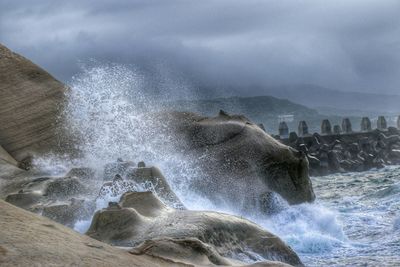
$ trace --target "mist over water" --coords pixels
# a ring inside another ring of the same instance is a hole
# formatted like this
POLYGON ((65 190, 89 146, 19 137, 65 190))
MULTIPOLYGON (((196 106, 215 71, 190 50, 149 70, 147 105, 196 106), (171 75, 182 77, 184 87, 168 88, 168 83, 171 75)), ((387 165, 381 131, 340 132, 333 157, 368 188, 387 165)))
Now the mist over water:
MULTIPOLYGON (((93 195, 97 194, 103 182, 102 178, 104 165, 119 158, 135 162, 144 161, 148 165, 154 165, 160 168, 174 191, 188 209, 219 211, 245 217, 279 236, 293 248, 307 265, 314 266, 328 265, 335 266, 358 265, 362 266, 382 260, 387 260, 387 266, 395 266, 390 263, 400 262, 400 246, 387 236, 395 236, 395 240, 400 241, 400 220, 399 213, 400 185, 394 182, 400 173, 400 168, 387 168, 383 170, 352 174, 341 174, 312 178, 317 198, 315 203, 290 206, 278 195, 274 196, 274 213, 266 215, 253 210, 245 210, 226 205, 222 201, 216 204, 205 197, 192 191, 190 186, 195 179, 202 178, 202 171, 195 158, 191 158, 173 147, 174 136, 166 135, 163 129, 167 125, 154 120, 155 116, 148 116, 148 113, 163 112, 160 104, 164 99, 157 99, 146 91, 146 77, 127 66, 108 64, 83 68, 82 73, 74 78, 67 96, 68 101, 65 113, 67 120, 66 128, 80 138, 79 148, 82 153, 81 159, 71 162, 65 159, 49 157, 40 159, 37 163, 48 172, 64 173, 72 166, 85 166, 94 168, 98 174, 98 184, 93 187, 93 195)), ((106 207, 109 201, 118 201, 124 190, 116 195, 109 194, 96 200, 96 210, 106 207)), ((88 229, 91 219, 77 222, 74 229, 83 233, 88 229)), ((126 190, 146 191, 150 188, 140 184, 126 190)), ((245 260, 239 254, 235 257, 245 260)))

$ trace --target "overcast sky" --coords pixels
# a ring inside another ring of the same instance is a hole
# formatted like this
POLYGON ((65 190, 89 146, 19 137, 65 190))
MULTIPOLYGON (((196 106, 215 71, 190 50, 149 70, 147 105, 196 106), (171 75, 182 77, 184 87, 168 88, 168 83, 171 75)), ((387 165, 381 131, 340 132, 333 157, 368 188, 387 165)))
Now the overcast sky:
POLYGON ((257 85, 256 93, 263 94, 262 88, 282 84, 314 84, 340 90, 391 93, 400 94, 400 0, 327 1, 273 0, 268 1, 244 0, 240 1, 228 0, 193 0, 89 1, 27 1, 1 0, 0 5, 0 42, 29 58, 63 81, 68 81, 79 71, 78 62, 93 59, 103 62, 129 63, 148 71, 163 72, 185 82, 210 86, 241 86, 250 92, 249 86, 257 85))

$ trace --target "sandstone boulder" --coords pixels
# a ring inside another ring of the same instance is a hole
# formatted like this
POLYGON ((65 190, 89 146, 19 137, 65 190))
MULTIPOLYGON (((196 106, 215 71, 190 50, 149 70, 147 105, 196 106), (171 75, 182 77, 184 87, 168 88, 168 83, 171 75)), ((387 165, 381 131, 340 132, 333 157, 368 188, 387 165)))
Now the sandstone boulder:
POLYGON ((19 161, 23 159, 32 153, 46 153, 59 151, 68 147, 67 136, 57 131, 60 120, 60 117, 64 99, 64 93, 67 89, 64 85, 55 79, 48 73, 27 59, 11 51, 0 44, 0 145, 14 158, 19 161))
MULTIPOLYGON (((133 191, 139 191, 150 190, 170 206, 180 209, 185 209, 184 205, 173 191, 164 176, 158 168, 153 166, 148 167, 132 167, 128 169, 124 169, 123 173, 124 177, 118 174, 115 175, 112 181, 104 183, 100 190, 98 197, 103 198, 120 196, 126 192, 133 191)), ((145 166, 144 162, 141 166, 145 166)))
MULTIPOLYGON (((174 246, 181 246, 186 242, 191 244, 185 247, 186 253, 192 253, 193 246, 197 246, 214 260, 213 264, 225 262, 222 257, 233 259, 236 255, 244 255, 255 261, 254 255, 257 254, 267 260, 277 261, 297 266, 303 265, 295 252, 276 236, 268 232, 251 222, 235 216, 214 212, 179 210, 166 207, 159 199, 150 192, 129 192, 124 195, 118 205, 113 204, 108 208, 98 211, 94 216, 87 235, 101 241, 115 245, 132 247, 137 246, 143 242, 154 242, 160 238, 172 239, 174 244, 170 251, 174 251, 174 246)), ((139 246, 140 251, 146 244, 139 246)), ((163 251, 163 256, 167 252, 163 251)))
POLYGON ((292 204, 313 201, 315 197, 313 191, 311 181, 308 175, 308 161, 305 154, 282 144, 267 134, 243 116, 222 113, 215 117, 203 117, 197 114, 182 112, 174 112, 162 116, 162 122, 169 122, 167 129, 174 132, 166 134, 175 136, 174 149, 182 151, 184 155, 193 165, 201 169, 201 174, 191 181, 190 188, 216 202, 223 201, 237 207, 244 203, 251 203, 254 201, 245 198, 258 198, 267 192, 275 192, 292 204))
POLYGON ((26 211, 0 200, 0 235, 1 239, 0 246, 0 265, 5 267, 24 266, 141 266, 145 267, 152 266, 183 266, 183 265, 162 259, 161 257, 154 257, 144 254, 139 256, 98 241, 84 235, 78 233, 69 228, 41 216, 26 211))
POLYGON ((5 196, 5 201, 14 205, 30 211, 39 213, 56 221, 65 225, 72 226, 78 219, 89 218, 94 211, 93 203, 80 199, 83 195, 87 195, 89 191, 86 185, 81 182, 78 177, 40 177, 36 178, 32 173, 24 171, 22 179, 14 179, 8 180, 2 188, 2 192, 5 196), (28 177, 30 173, 32 176, 28 177))

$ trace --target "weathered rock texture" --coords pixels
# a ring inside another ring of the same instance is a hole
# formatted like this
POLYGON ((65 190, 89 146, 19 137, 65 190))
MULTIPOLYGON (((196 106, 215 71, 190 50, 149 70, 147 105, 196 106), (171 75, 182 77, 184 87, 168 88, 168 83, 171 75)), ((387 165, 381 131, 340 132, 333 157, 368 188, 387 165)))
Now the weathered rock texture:
POLYGON ((217 117, 204 117, 193 113, 175 112, 163 116, 161 121, 169 121, 168 131, 173 131, 172 135, 176 137, 175 149, 182 151, 185 157, 193 161, 194 165, 201 168, 201 174, 192 181, 191 188, 219 204, 221 200, 236 207, 253 208, 265 200, 262 196, 270 196, 271 191, 277 193, 292 204, 314 201, 314 195, 311 182, 308 175, 308 161, 304 154, 281 143, 267 134, 255 124, 249 121, 246 117, 238 115, 231 115, 221 112, 217 117), (260 202, 255 205, 248 205, 256 202, 260 202))
POLYGON ((0 200, 0 265, 5 267, 24 266, 141 266, 145 267, 152 266, 186 266, 184 265, 164 260, 159 257, 149 256, 144 253, 142 256, 133 255, 127 251, 119 249, 80 234, 66 227, 41 216, 28 212, 0 200))
POLYGON ((0 146, 0 160, 2 161, 13 165, 16 166, 18 165, 18 163, 6 150, 1 147, 3 146, 0 146))
POLYGON ((171 188, 166 179, 159 168, 153 166, 145 167, 144 162, 139 162, 138 166, 143 166, 141 167, 135 167, 130 164, 127 168, 125 162, 121 161, 117 161, 117 163, 111 164, 107 164, 104 171, 106 180, 108 180, 109 176, 113 175, 114 177, 112 181, 105 182, 100 189, 98 197, 100 198, 107 197, 115 197, 120 196, 124 193, 130 191, 138 191, 149 190, 154 193, 170 206, 175 208, 182 209, 186 208, 175 193, 171 188))
POLYGON ((60 113, 60 109, 63 103, 63 96, 66 88, 63 84, 56 80, 48 73, 27 59, 11 51, 0 44, 0 145, 12 156, 17 160, 21 160, 31 153, 49 152, 59 147, 60 142, 65 142, 64 138, 56 134, 60 113))
POLYGON ((78 219, 89 219, 94 211, 94 203, 87 202, 84 197, 89 195, 90 191, 88 187, 83 180, 75 176, 55 177, 40 177, 36 178, 31 172, 31 177, 14 178, 7 181, 3 181, 3 185, 1 189, 2 194, 5 195, 5 201, 19 207, 33 212, 40 213, 45 216, 65 225, 72 227, 78 219))
POLYGON ((177 210, 168 207, 150 192, 130 192, 123 195, 119 204, 114 203, 107 208, 96 213, 87 234, 95 239, 115 245, 122 246, 139 246, 139 250, 156 243, 160 245, 166 241, 158 253, 168 256, 165 250, 170 247, 169 253, 174 254, 174 248, 178 251, 185 251, 189 254, 193 253, 196 249, 208 255, 207 260, 214 264, 226 264, 224 257, 233 258, 237 255, 245 255, 250 258, 254 257, 252 253, 256 253, 268 260, 278 261, 297 266, 303 265, 295 252, 276 236, 264 230, 255 224, 235 216, 212 212, 177 210))
MULTIPOLYGON (((235 228, 235 224, 236 217, 214 213, 206 213, 219 219, 210 218, 197 225, 198 231, 191 230, 196 223, 203 220, 202 212, 184 212, 168 207, 150 192, 125 193, 119 204, 110 202, 110 208, 99 212, 98 214, 111 210, 110 224, 113 229, 109 230, 105 229, 104 220, 99 221, 95 218, 93 224, 101 239, 111 233, 109 243, 124 245, 140 245, 130 252, 142 257, 132 257, 132 263, 127 265, 118 252, 114 257, 115 261, 110 265, 111 259, 104 260, 103 257, 110 257, 109 246, 93 241, 82 243, 86 238, 53 222, 40 223, 45 220, 11 206, 0 200, 0 253, 0 266, 51 265, 106 266, 170 266, 205 265, 244 266, 243 262, 227 257, 237 252, 241 245, 245 248, 255 235, 245 234, 243 244, 228 243, 235 239, 237 229, 239 236, 242 231, 253 233, 254 229, 266 232, 257 226, 247 221, 244 227, 235 228), (144 230, 135 244, 127 240, 131 237, 130 231, 139 224, 129 225, 132 221, 132 214, 144 220, 136 220, 144 230), (211 240, 207 235, 215 224, 222 225, 221 231, 230 231, 230 236, 214 235, 211 240), (209 243, 205 243, 198 238, 198 234, 208 227, 212 227, 203 234, 209 243), (169 237, 157 235, 155 231, 172 231, 169 237), (68 257, 73 253, 77 255, 65 261, 62 255, 68 257), (229 225, 224 217, 235 218, 229 225), (223 247, 225 257, 219 253, 223 247), (97 253, 93 254, 92 248, 98 249, 97 253), (122 214, 114 211, 119 211, 121 206, 122 214), (174 225, 175 220, 181 224, 174 225), (234 239, 226 241, 229 236, 234 239), (148 223, 145 228, 142 223, 148 223), (113 228, 117 224, 120 228, 113 228), (123 236, 119 240, 117 236, 123 236), (213 246, 218 246, 218 250, 213 246)), ((88 168, 74 168, 63 177, 47 177, 43 174, 34 170, 24 171, 10 164, 0 162, 0 165, 8 176, 0 176, 0 196, 10 203, 30 211, 38 212, 47 217, 68 226, 73 226, 77 219, 89 219, 95 208, 78 197, 83 196, 88 197, 88 187, 93 187, 97 180, 94 171, 88 168)), ((270 258, 278 260, 287 257, 286 251, 294 260, 298 257, 285 244, 276 237, 268 234, 269 242, 274 242, 274 246, 265 247, 270 258)), ((281 262, 265 261, 250 266, 290 266, 281 262)), ((133 173, 139 169, 151 174, 152 167, 134 167, 133 173)), ((257 244, 253 242, 255 248, 261 250, 268 243, 257 244)), ((134 175, 124 182, 136 180, 134 175)))

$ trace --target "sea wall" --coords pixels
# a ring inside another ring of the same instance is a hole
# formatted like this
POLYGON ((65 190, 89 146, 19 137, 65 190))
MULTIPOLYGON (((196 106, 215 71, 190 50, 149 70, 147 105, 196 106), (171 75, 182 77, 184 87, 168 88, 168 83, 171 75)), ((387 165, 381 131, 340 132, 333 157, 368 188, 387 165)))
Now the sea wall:
POLYGON ((329 120, 323 120, 321 123, 321 129, 320 133, 309 133, 306 121, 300 121, 297 132, 290 132, 286 124, 283 120, 279 126, 279 135, 273 136, 284 144, 288 145, 306 154, 309 161, 311 174, 316 175, 322 175, 339 172, 356 171, 364 171, 373 168, 380 168, 386 165, 400 164, 400 115, 397 121, 397 127, 388 127, 385 116, 379 116, 374 130, 371 121, 368 117, 361 118, 360 127, 361 131, 354 131, 351 123, 348 118, 343 118, 342 125, 336 125, 332 126, 329 120))

